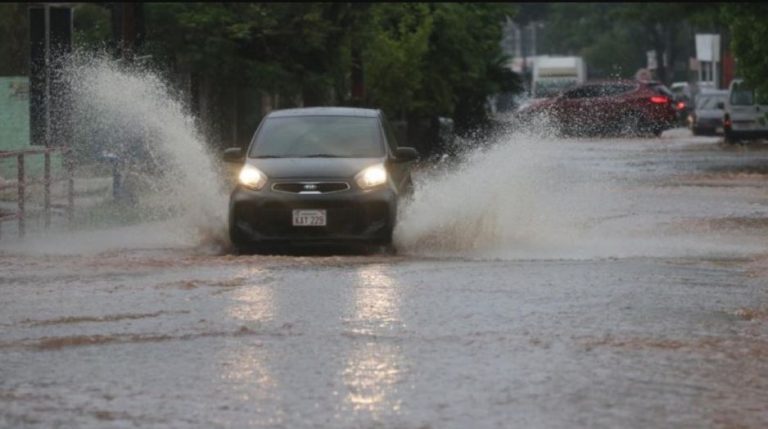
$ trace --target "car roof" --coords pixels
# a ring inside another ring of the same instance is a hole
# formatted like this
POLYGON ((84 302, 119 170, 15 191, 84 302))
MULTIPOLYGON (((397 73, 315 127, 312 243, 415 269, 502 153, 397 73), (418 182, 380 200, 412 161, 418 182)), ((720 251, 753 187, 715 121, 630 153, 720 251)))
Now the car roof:
POLYGON ((279 117, 321 116, 342 116, 365 117, 378 117, 380 110, 376 109, 361 108, 347 107, 327 106, 325 107, 317 107, 297 108, 277 110, 272 111, 268 116, 272 118, 279 117))
POLYGON ((713 95, 726 95, 728 94, 728 90, 715 89, 702 89, 699 93, 698 95, 702 96, 713 95))

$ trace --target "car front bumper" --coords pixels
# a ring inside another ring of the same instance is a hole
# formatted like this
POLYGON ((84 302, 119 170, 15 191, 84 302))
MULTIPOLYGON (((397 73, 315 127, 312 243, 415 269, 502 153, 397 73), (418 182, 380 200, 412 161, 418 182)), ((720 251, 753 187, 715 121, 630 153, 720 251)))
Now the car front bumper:
POLYGON ((396 217, 397 207, 397 193, 389 187, 368 191, 355 189, 325 194, 296 194, 266 190, 254 191, 238 186, 231 195, 229 213, 230 235, 235 245, 281 243, 358 243, 389 244, 396 217), (292 214, 294 209, 320 209, 326 211, 327 226, 293 226, 293 218, 292 214))

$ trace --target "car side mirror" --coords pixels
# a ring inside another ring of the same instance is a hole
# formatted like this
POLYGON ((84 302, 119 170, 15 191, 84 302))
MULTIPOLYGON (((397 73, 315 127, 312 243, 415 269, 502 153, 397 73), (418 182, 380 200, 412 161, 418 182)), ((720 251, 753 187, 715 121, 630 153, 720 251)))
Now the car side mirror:
POLYGON ((244 154, 242 149, 238 147, 234 147, 232 148, 228 148, 224 150, 223 155, 223 160, 226 162, 236 163, 237 162, 242 162, 244 159, 244 154))
POLYGON ((725 104, 724 106, 724 102, 719 102, 716 104, 716 108, 720 110, 724 110, 725 104))
POLYGON ((414 161, 419 158, 419 154, 417 150, 413 148, 409 147, 398 147, 395 152, 395 162, 402 163, 414 161))

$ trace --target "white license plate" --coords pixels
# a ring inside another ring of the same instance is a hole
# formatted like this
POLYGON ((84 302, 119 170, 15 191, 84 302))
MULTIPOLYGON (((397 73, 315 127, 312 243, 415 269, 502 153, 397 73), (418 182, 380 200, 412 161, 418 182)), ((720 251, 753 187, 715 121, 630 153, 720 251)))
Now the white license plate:
POLYGON ((293 211, 293 226, 326 226, 327 220, 326 210, 314 209, 298 209, 293 211))

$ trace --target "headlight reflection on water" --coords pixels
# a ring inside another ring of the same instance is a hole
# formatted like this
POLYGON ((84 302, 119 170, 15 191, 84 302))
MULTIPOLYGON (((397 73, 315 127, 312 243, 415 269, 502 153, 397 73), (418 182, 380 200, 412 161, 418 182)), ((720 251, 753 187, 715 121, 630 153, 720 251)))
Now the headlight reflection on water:
MULTIPOLYGON (((345 400, 356 410, 366 410, 373 413, 399 411, 403 400, 396 393, 396 388, 403 376, 403 367, 401 346, 395 343, 373 339, 368 341, 360 338, 355 343, 347 359, 343 374, 344 382, 348 389, 345 400)), ((359 284, 355 290, 354 305, 354 322, 356 326, 355 333, 370 335, 401 325, 400 316, 400 289, 395 281, 379 266, 362 267, 358 272, 359 284)))

